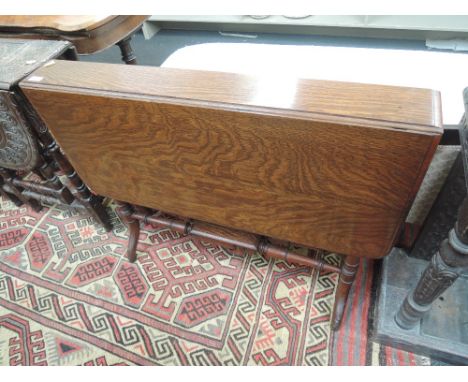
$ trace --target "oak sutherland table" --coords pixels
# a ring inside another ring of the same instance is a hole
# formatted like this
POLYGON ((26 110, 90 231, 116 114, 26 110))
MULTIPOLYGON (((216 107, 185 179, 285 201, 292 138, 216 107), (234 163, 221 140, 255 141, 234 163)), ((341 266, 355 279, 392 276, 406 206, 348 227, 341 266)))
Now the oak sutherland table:
POLYGON ((39 113, 81 177, 96 193, 124 202, 123 213, 131 233, 128 256, 134 262, 140 220, 254 250, 271 257, 340 273, 332 327, 339 327, 349 290, 358 267, 360 257, 381 258, 387 254, 395 241, 436 148, 442 132, 440 94, 431 90, 275 77, 254 77, 236 74, 147 67, 57 61, 38 70, 20 84, 22 89, 39 113), (341 268, 291 251, 288 246, 275 245, 271 238, 346 255, 341 268))

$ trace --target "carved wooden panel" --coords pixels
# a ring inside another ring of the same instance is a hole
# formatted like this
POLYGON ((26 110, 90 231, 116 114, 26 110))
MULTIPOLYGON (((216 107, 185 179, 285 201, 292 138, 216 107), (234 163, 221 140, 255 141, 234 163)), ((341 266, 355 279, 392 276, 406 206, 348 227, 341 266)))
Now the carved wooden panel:
POLYGON ((11 93, 0 91, 0 167, 16 170, 31 170, 36 166, 39 154, 37 146, 36 139, 27 123, 19 111, 11 93))

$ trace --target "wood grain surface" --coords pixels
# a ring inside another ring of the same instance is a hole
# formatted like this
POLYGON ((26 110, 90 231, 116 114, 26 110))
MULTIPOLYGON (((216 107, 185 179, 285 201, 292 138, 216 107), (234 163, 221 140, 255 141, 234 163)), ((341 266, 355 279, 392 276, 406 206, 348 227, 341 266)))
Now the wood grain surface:
POLYGON ((106 15, 0 15, 0 29, 13 28, 25 28, 55 29, 65 32, 75 32, 85 30, 91 30, 99 27, 117 17, 118 16, 106 15))
POLYGON ((430 90, 295 79, 291 77, 257 78, 236 74, 103 64, 57 61, 37 71, 20 85, 84 181, 98 194, 184 216, 353 256, 383 257, 393 243, 429 163, 441 133, 440 97, 438 93, 430 90))

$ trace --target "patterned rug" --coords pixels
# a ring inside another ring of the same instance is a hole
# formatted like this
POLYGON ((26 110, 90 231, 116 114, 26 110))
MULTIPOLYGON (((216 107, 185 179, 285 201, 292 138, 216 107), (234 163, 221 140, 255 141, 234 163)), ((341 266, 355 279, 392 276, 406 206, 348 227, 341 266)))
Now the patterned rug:
MULTIPOLYGON (((36 213, 25 207, 17 208, 8 200, 0 200, 0 365, 414 365, 429 364, 429 359, 373 343, 368 339, 372 320, 373 263, 363 260, 353 288, 342 328, 334 334, 330 329, 330 320, 338 274, 317 271, 263 258, 257 254, 249 255, 189 236, 184 236, 166 229, 148 226, 142 230, 137 263, 131 264, 124 258, 127 230, 118 217, 112 204, 108 208, 114 224, 113 232, 107 233, 88 217, 55 207, 36 213)), ((338 258, 332 254, 316 254, 325 256, 329 262, 338 263, 338 258)))

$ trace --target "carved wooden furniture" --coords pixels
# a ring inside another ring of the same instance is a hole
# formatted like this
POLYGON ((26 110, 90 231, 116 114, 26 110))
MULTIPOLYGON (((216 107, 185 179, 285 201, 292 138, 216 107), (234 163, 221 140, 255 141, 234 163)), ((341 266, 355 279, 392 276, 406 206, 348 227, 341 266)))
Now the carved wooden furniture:
POLYGON ((414 289, 408 294, 395 317, 397 324, 404 329, 410 329, 417 325, 418 323, 428 311, 435 300, 448 288, 455 282, 462 273, 468 271, 468 199, 466 196, 459 210, 457 222, 454 228, 450 232, 448 238, 441 243, 439 250, 435 253, 414 289))
POLYGON ((117 44, 121 51, 123 61, 128 64, 136 64, 136 58, 130 44, 131 36, 149 16, 128 15, 124 16, 56 16, 37 16, 24 15, 20 16, 0 16, 0 37, 18 38, 61 39, 72 42, 79 54, 90 54, 98 52, 117 44))
POLYGON ((37 211, 41 209, 40 201, 52 204, 56 203, 84 210, 91 214, 107 229, 111 228, 107 215, 101 203, 102 198, 92 195, 89 190, 83 183, 62 153, 45 126, 18 87, 18 82, 34 70, 43 65, 52 58, 75 58, 74 50, 69 42, 36 40, 32 41, 0 39, 0 193, 11 200, 17 205, 27 204, 37 211), (65 185, 58 175, 59 170, 69 179, 65 185), (28 178, 30 172, 35 173, 39 181, 28 178))
POLYGON ((258 251, 268 256, 319 268, 341 272, 332 326, 336 329, 341 321, 347 296, 357 270, 360 257, 379 258, 386 255, 395 241, 442 133, 439 93, 430 90, 284 78, 259 78, 235 74, 132 66, 57 61, 40 69, 21 83, 23 91, 42 117, 84 181, 98 193, 123 202, 122 214, 130 227, 129 259, 135 260, 139 221, 165 225, 179 231, 258 251), (318 248, 346 255, 341 268, 309 257, 302 257, 271 238, 312 248, 318 248))
MULTIPOLYGON (((423 273, 415 288, 408 294, 395 317, 396 322, 402 329, 410 329, 417 325, 422 318, 429 310, 434 301, 448 288, 456 281, 461 274, 468 272, 468 196, 465 196, 458 210, 457 219, 455 225, 450 231, 447 238, 441 242, 439 249, 433 256, 429 264, 423 273)), ((468 88, 464 90, 465 115, 460 124, 460 141, 462 149, 461 153, 465 175, 465 183, 468 190, 468 88)))

